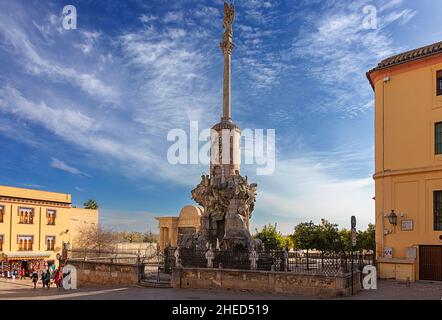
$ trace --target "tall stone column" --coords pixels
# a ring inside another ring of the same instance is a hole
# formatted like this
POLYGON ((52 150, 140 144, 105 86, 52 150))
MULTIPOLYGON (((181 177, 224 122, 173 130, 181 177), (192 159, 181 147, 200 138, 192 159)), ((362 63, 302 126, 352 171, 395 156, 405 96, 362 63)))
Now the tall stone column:
POLYGON ((223 90, 223 114, 222 121, 227 121, 231 120, 231 54, 229 53, 224 52, 224 67, 223 90))
POLYGON ((222 41, 220 44, 220 46, 224 56, 224 63, 223 86, 223 111, 222 122, 227 121, 231 121, 231 55, 234 47, 233 40, 233 31, 232 27, 234 19, 234 8, 233 4, 229 7, 226 2, 224 5, 224 26, 225 30, 222 41))

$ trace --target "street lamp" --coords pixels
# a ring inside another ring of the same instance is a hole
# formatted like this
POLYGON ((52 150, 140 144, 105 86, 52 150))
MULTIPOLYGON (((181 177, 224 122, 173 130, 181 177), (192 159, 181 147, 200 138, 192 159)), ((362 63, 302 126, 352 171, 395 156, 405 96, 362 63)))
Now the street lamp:
POLYGON ((388 218, 389 223, 394 226, 398 225, 397 224, 397 216, 394 209, 392 209, 391 213, 387 216, 388 218))

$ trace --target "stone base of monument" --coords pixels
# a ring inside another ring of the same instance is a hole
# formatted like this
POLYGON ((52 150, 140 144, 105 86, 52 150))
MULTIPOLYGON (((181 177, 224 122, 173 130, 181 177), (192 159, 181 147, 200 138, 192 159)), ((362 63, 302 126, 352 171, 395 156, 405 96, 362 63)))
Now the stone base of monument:
MULTIPOLYGON (((301 274, 288 272, 260 271, 225 269, 189 268, 174 268, 172 274, 172 288, 213 289, 228 289, 257 292, 288 294, 292 294, 319 297, 331 298, 351 296, 351 273, 332 275, 301 274)), ((361 289, 360 280, 360 273, 356 272, 353 279, 354 293, 361 289)))

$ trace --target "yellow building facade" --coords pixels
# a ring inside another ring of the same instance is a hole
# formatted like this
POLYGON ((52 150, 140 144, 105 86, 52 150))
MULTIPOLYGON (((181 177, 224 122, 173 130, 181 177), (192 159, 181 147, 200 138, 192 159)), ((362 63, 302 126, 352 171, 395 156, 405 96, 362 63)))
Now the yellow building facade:
POLYGON ((42 269, 53 263, 58 264, 57 253, 61 254, 63 243, 75 245, 75 238, 80 228, 85 225, 98 224, 98 210, 92 210, 73 208, 71 204, 71 195, 67 194, 4 186, 0 186, 0 261, 3 272, 12 269, 23 268, 27 269, 32 267, 42 269))
POLYGON ((381 278, 393 278, 399 280, 442 280, 442 42, 387 58, 366 74, 375 92, 375 164, 376 252, 378 264, 378 271, 381 278))
POLYGON ((196 206, 191 205, 187 205, 181 209, 178 217, 168 216, 170 217, 154 217, 158 221, 159 235, 159 244, 160 250, 164 250, 168 246, 176 247, 179 242, 183 236, 190 234, 195 234, 199 232, 201 228, 201 221, 202 209, 196 206))

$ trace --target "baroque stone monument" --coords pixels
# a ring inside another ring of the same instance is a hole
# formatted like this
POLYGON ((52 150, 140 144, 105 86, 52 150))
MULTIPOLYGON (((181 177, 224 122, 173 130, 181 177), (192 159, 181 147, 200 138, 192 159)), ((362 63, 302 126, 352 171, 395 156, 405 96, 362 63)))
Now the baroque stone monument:
POLYGON ((222 250, 230 250, 234 249, 251 250, 255 248, 259 250, 261 246, 259 241, 253 240, 249 231, 249 223, 254 207, 256 195, 257 184, 253 183, 249 184, 246 177, 240 176, 240 147, 241 129, 232 121, 231 110, 231 55, 234 47, 233 40, 233 31, 232 27, 235 15, 234 5, 224 4, 224 26, 225 30, 220 45, 224 59, 223 96, 223 110, 221 121, 212 127, 211 134, 211 152, 210 175, 203 175, 201 181, 192 192, 192 198, 205 209, 201 217, 201 231, 192 239, 184 239, 180 245, 187 247, 196 246, 205 248, 209 243, 211 247, 218 247, 222 250))

